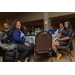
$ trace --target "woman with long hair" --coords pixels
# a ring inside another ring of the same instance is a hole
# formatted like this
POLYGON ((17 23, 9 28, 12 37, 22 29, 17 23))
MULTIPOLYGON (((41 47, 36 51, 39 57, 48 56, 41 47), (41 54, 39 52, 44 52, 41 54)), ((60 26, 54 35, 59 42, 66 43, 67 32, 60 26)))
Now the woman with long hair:
POLYGON ((28 60, 28 56, 29 58, 32 48, 33 48, 31 44, 26 41, 25 40, 24 36, 25 38, 25 31, 21 21, 17 20, 15 20, 11 25, 10 30, 11 40, 15 43, 17 44, 18 50, 20 52, 22 52, 21 56, 19 57, 18 62, 23 62, 21 61, 27 62, 28 60))
POLYGON ((56 54, 56 58, 54 59, 59 60, 60 59, 62 55, 58 52, 56 47, 59 46, 67 46, 71 37, 73 32, 72 27, 69 21, 66 21, 64 24, 64 29, 63 30, 60 38, 57 38, 57 41, 52 42, 52 48, 56 54), (56 51, 57 51, 57 52, 56 53, 56 51))

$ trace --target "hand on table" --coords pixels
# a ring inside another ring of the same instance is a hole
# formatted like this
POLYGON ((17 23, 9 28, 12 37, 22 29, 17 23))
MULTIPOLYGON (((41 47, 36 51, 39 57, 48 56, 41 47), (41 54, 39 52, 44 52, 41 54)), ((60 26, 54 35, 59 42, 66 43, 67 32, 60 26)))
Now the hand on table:
POLYGON ((29 46, 27 47, 32 46, 30 44, 25 42, 24 45, 29 46))
POLYGON ((61 39, 57 38, 57 42, 58 41, 61 39))

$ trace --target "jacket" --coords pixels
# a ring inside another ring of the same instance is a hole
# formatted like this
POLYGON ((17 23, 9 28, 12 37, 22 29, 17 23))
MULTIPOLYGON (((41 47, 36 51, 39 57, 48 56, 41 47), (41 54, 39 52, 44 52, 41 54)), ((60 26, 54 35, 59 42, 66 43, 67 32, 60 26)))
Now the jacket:
POLYGON ((15 30, 13 34, 11 36, 11 40, 15 43, 19 43, 23 44, 27 41, 21 39, 20 36, 21 36, 21 32, 19 30, 15 30))
POLYGON ((0 46, 3 50, 3 62, 13 62, 17 61, 17 51, 18 53, 17 49, 17 45, 12 42, 11 39, 6 32, 1 32, 0 35, 0 46))
POLYGON ((9 29, 5 30, 7 29, 3 30, 0 32, 4 32, 8 34, 9 36, 10 34, 9 35, 10 30, 9 29))

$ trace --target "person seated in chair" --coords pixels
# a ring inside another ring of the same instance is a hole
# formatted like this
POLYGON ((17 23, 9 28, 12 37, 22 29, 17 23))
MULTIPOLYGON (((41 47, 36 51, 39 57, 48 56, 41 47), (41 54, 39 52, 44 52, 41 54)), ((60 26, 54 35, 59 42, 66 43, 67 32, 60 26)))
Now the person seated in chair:
POLYGON ((57 38, 57 41, 52 42, 52 48, 53 50, 56 54, 56 58, 54 59, 58 60, 62 57, 61 52, 60 54, 57 50, 57 46, 67 46, 71 37, 73 32, 72 27, 69 21, 66 21, 64 24, 64 29, 60 38, 57 38), (57 52, 56 53, 56 51, 57 51, 57 52))
POLYGON ((59 26, 59 30, 58 28, 55 32, 55 34, 61 34, 64 28, 63 25, 63 23, 60 23, 59 26))
POLYGON ((50 32, 52 34, 56 33, 55 32, 55 31, 52 26, 50 26, 50 30, 47 31, 50 32))
MULTIPOLYGON (((64 27, 63 23, 60 23, 59 25, 59 29, 56 29, 58 30, 54 33, 57 34, 61 35, 64 29, 64 27)), ((74 56, 73 52, 74 48, 73 50, 73 45, 71 41, 70 48, 70 52, 71 56, 74 56)))
POLYGON ((31 51, 33 48, 33 46, 29 43, 26 41, 25 40, 24 36, 25 38, 25 31, 21 21, 17 20, 15 20, 12 24, 10 29, 11 39, 14 43, 16 43, 18 48, 18 52, 22 52, 22 53, 17 62, 24 62, 22 61, 27 62, 29 57, 31 53, 31 51))
POLYGON ((9 27, 10 26, 6 23, 4 23, 4 30, 2 30, 2 32, 6 32, 9 36, 9 30, 10 32, 9 27))

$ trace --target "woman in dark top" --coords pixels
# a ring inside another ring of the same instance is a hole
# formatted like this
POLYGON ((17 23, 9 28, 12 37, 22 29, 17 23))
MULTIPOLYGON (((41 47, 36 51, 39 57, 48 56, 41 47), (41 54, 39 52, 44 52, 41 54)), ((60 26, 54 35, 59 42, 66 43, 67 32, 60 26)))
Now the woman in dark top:
POLYGON ((60 54, 58 53, 60 52, 58 52, 56 47, 59 46, 67 46, 71 37, 73 32, 72 27, 69 21, 66 21, 64 24, 64 30, 63 30, 60 38, 57 38, 57 41, 52 42, 52 48, 56 54, 57 56, 58 57, 54 59, 59 60, 60 59, 62 55, 60 54), (57 50, 57 54, 56 52, 57 50))
POLYGON ((21 61, 27 62, 28 58, 30 55, 32 48, 33 48, 31 44, 30 44, 26 41, 25 40, 24 36, 25 38, 25 32, 22 24, 19 20, 15 20, 12 24, 10 29, 11 39, 13 42, 17 44, 18 50, 20 52, 22 52, 21 56, 19 57, 18 62, 23 62, 21 61))

